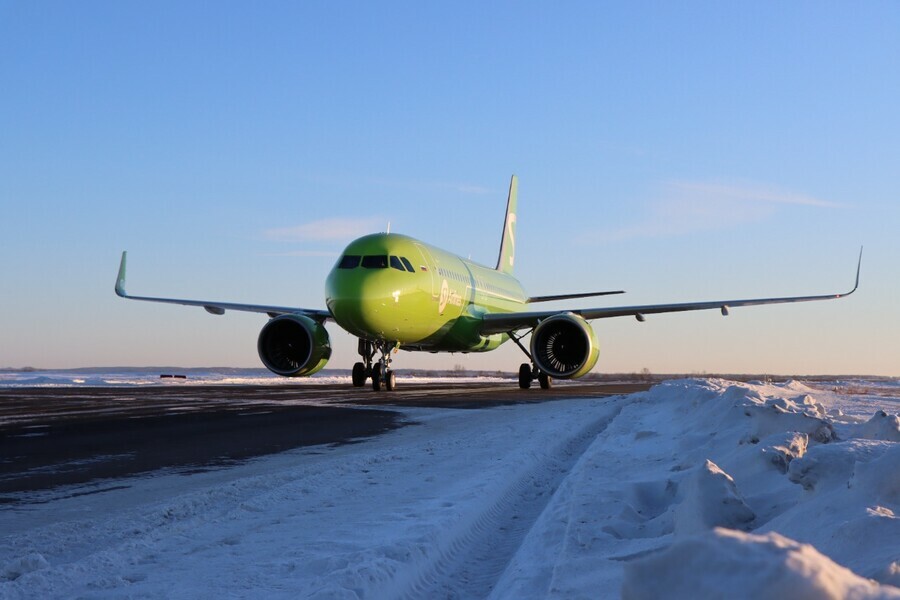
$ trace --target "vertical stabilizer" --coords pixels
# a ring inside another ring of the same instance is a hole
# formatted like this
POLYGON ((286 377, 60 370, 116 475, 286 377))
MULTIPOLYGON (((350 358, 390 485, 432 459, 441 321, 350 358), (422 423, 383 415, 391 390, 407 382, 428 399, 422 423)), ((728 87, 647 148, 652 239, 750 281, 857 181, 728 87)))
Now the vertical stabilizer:
POLYGON ((515 259, 515 236, 517 217, 517 186, 518 180, 516 175, 512 175, 510 184, 506 214, 499 254, 496 270, 505 273, 510 274, 513 272, 515 259))

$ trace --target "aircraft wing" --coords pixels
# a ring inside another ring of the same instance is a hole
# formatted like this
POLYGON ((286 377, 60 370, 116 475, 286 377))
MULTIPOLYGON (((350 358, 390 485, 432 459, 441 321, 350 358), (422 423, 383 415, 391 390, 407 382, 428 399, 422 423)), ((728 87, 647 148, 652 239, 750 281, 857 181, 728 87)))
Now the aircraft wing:
POLYGON ((490 313, 483 315, 482 335, 510 332, 534 327, 548 317, 561 313, 571 313, 579 315, 587 320, 625 316, 633 316, 642 322, 645 315, 650 314, 716 309, 727 315, 731 307, 802 302, 837 299, 850 295, 858 289, 862 250, 861 250, 853 289, 845 293, 823 295, 712 301, 596 308, 547 311, 536 311, 505 313, 490 313))
POLYGON ((328 310, 264 305, 246 304, 211 301, 135 296, 127 294, 125 290, 126 266, 127 251, 123 251, 119 268, 115 289, 116 294, 120 297, 135 300, 203 307, 210 314, 220 315, 229 310, 260 313, 264 313, 273 318, 283 314, 303 314, 321 322, 332 317, 328 310))

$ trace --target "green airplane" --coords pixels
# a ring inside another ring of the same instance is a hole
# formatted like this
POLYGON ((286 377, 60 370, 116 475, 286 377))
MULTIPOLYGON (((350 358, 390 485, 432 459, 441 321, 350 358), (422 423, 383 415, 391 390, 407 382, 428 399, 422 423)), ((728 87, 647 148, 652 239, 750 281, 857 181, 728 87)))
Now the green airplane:
POLYGON ((264 365, 275 374, 289 377, 310 376, 323 368, 331 356, 330 338, 323 324, 330 319, 359 340, 358 349, 361 359, 352 369, 353 386, 363 387, 369 379, 374 390, 395 390, 396 378, 390 362, 397 349, 431 352, 483 352, 493 350, 511 339, 530 359, 519 368, 519 386, 527 390, 536 379, 542 389, 550 388, 553 378, 572 379, 586 375, 598 362, 598 344, 589 320, 630 315, 643 323, 647 314, 717 309, 725 316, 732 307, 836 299, 852 294, 858 287, 862 250, 859 258, 854 289, 842 294, 559 310, 531 310, 536 303, 625 293, 621 290, 529 297, 513 274, 515 264, 517 197, 517 176, 512 176, 498 260, 494 268, 485 267, 405 235, 380 233, 365 236, 350 242, 326 279, 326 310, 137 296, 128 295, 125 290, 127 252, 122 253, 115 290, 118 296, 129 299, 203 307, 208 313, 220 315, 229 310, 265 313, 271 318, 258 337, 258 353, 264 365), (531 333, 530 349, 521 341, 531 333))

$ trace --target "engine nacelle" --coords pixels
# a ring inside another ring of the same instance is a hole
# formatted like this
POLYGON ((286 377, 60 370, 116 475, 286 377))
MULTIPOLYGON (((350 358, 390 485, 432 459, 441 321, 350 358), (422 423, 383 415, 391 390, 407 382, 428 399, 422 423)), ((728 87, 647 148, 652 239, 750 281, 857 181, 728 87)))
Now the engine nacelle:
POLYGON ((291 377, 312 375, 324 367, 331 355, 330 339, 327 330, 318 322, 304 315, 287 314, 271 319, 261 330, 258 340, 258 353, 265 366, 271 371, 279 375, 291 377))
POLYGON ((598 361, 599 349, 593 329, 583 318, 572 313, 562 313, 550 317, 541 322, 532 333, 531 348, 533 360, 540 370, 555 378, 568 379, 581 377, 589 372, 598 361))

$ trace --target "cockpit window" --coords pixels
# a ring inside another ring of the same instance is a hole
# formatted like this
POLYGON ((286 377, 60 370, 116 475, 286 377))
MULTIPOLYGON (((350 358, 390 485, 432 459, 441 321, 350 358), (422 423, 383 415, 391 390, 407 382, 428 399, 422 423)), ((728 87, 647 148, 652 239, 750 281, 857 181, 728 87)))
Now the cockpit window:
POLYGON ((378 255, 376 256, 363 256, 361 263, 363 268, 372 269, 388 268, 388 257, 385 255, 378 255))
POLYGON ((401 262, 399 257, 393 255, 389 257, 390 261, 390 266, 395 269, 402 271, 406 270, 401 262))
POLYGON ((390 267, 400 271, 415 273, 416 271, 408 259, 404 257, 381 255, 366 256, 354 255, 344 255, 338 262, 337 268, 342 269, 354 269, 360 266, 367 269, 382 269, 390 267))
POLYGON ((338 264, 338 269, 353 269, 359 266, 361 257, 358 255, 344 255, 341 259, 338 264))

